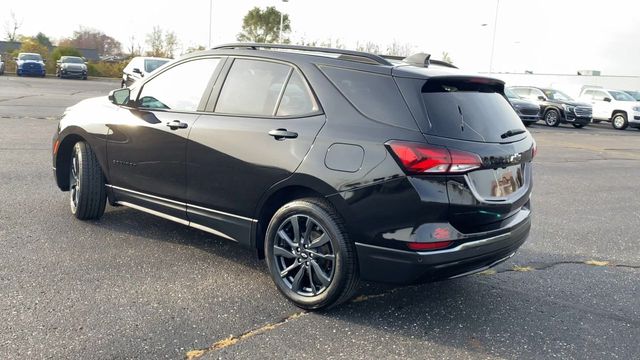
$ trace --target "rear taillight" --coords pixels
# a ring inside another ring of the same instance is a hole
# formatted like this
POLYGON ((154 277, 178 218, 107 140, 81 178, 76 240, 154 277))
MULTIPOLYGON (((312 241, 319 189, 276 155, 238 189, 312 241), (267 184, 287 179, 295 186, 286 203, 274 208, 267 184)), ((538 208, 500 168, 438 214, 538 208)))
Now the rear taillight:
POLYGON ((537 145, 535 141, 533 141, 532 150, 532 159, 536 157, 538 150, 537 145))
POLYGON ((434 173, 439 174, 454 173, 459 174, 482 167, 482 162, 479 156, 472 153, 436 146, 417 143, 397 141, 392 141, 387 144, 398 161, 407 172, 415 174, 424 173, 434 173))

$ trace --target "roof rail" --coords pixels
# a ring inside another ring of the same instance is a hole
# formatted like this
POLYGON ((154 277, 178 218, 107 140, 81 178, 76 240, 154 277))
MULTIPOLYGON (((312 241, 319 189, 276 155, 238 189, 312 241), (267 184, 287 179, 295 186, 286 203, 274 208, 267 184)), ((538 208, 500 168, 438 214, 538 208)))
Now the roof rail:
POLYGON ((389 66, 394 65, 381 56, 365 52, 330 48, 303 46, 279 44, 249 43, 231 43, 214 47, 213 49, 249 49, 253 50, 266 49, 276 49, 291 50, 305 52, 311 52, 331 54, 335 54, 340 55, 336 58, 343 60, 361 62, 369 64, 385 65, 389 66))
POLYGON ((391 55, 381 55, 383 58, 392 60, 401 61, 406 63, 410 65, 421 67, 428 67, 430 64, 457 69, 459 68, 454 65, 444 61, 440 60, 435 60, 431 59, 429 54, 422 53, 418 53, 407 57, 391 55))

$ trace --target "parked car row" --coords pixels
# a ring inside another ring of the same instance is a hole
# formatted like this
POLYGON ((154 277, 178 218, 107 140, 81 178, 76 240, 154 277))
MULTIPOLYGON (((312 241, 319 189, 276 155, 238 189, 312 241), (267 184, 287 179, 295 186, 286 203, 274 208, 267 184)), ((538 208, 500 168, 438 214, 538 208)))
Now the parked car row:
MULTIPOLYGON (((135 81, 140 80, 171 60, 167 58, 147 57, 134 57, 123 70, 121 86, 126 87, 132 85, 135 81)), ((85 58, 74 56, 62 56, 56 63, 56 76, 60 78, 77 78, 85 80, 88 78, 88 66, 85 58)), ((42 77, 46 76, 46 61, 40 54, 34 53, 21 53, 14 59, 16 63, 16 76, 38 76, 42 77)), ((0 75, 4 74, 5 65, 0 57, 0 75)))
POLYGON ((587 87, 583 89, 577 100, 563 92, 555 89, 530 86, 516 86, 505 89, 505 94, 525 125, 533 124, 542 119, 546 125, 553 127, 566 123, 578 128, 582 128, 592 122, 597 123, 607 121, 612 123, 613 128, 623 130, 629 127, 640 129, 640 92, 634 91, 625 91, 595 87, 587 87))

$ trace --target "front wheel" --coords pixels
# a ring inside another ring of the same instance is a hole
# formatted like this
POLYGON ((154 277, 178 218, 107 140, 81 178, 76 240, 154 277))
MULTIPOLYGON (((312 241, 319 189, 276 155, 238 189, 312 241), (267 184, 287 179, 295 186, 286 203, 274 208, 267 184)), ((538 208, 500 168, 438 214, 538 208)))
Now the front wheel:
POLYGON ((553 127, 557 127, 560 123, 560 115, 558 111, 554 109, 549 109, 545 115, 545 122, 548 126, 553 127))
POLYGON ((81 220, 99 219, 103 215, 106 204, 106 194, 104 176, 95 154, 86 142, 79 142, 74 145, 72 152, 69 177, 70 201, 71 211, 75 217, 81 220))
POLYGON ((272 278, 280 292, 297 306, 308 310, 326 308, 339 304, 353 297, 359 278, 355 246, 349 237, 342 219, 328 202, 318 199, 309 198, 290 202, 279 209, 272 218, 268 227, 265 240, 265 253, 268 267, 272 278))
POLYGON ((623 130, 627 128, 628 124, 627 118, 625 114, 623 113, 615 113, 613 116, 612 120, 612 124, 613 128, 619 130, 623 130))

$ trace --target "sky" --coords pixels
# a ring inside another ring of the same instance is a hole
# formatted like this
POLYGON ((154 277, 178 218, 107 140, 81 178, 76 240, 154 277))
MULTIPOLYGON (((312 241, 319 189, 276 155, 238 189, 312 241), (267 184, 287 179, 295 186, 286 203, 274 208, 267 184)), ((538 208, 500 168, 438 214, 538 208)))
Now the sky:
POLYGON ((34 12, 34 2, 11 2, 0 9, 0 25, 3 31, 12 10, 22 22, 19 34, 33 35, 41 31, 53 39, 68 37, 81 26, 97 29, 119 40, 125 49, 131 46, 131 36, 143 47, 145 36, 156 25, 176 33, 182 50, 198 45, 209 46, 210 8, 212 4, 212 45, 233 42, 241 30, 242 18, 253 7, 274 6, 290 15, 293 42, 300 39, 325 41, 338 39, 349 48, 355 48, 357 43, 375 42, 383 49, 393 42, 412 47, 413 52, 426 52, 439 60, 446 51, 458 67, 475 72, 489 72, 493 50, 493 72, 523 72, 527 70, 537 73, 575 74, 577 70, 601 70, 603 75, 640 75, 640 23, 637 19, 640 9, 640 2, 632 0, 583 1, 573 0, 404 0, 387 1, 343 0, 290 0, 286 4, 280 0, 213 0, 151 1, 111 0, 101 4, 84 0, 66 0, 62 2, 38 2, 34 12))

